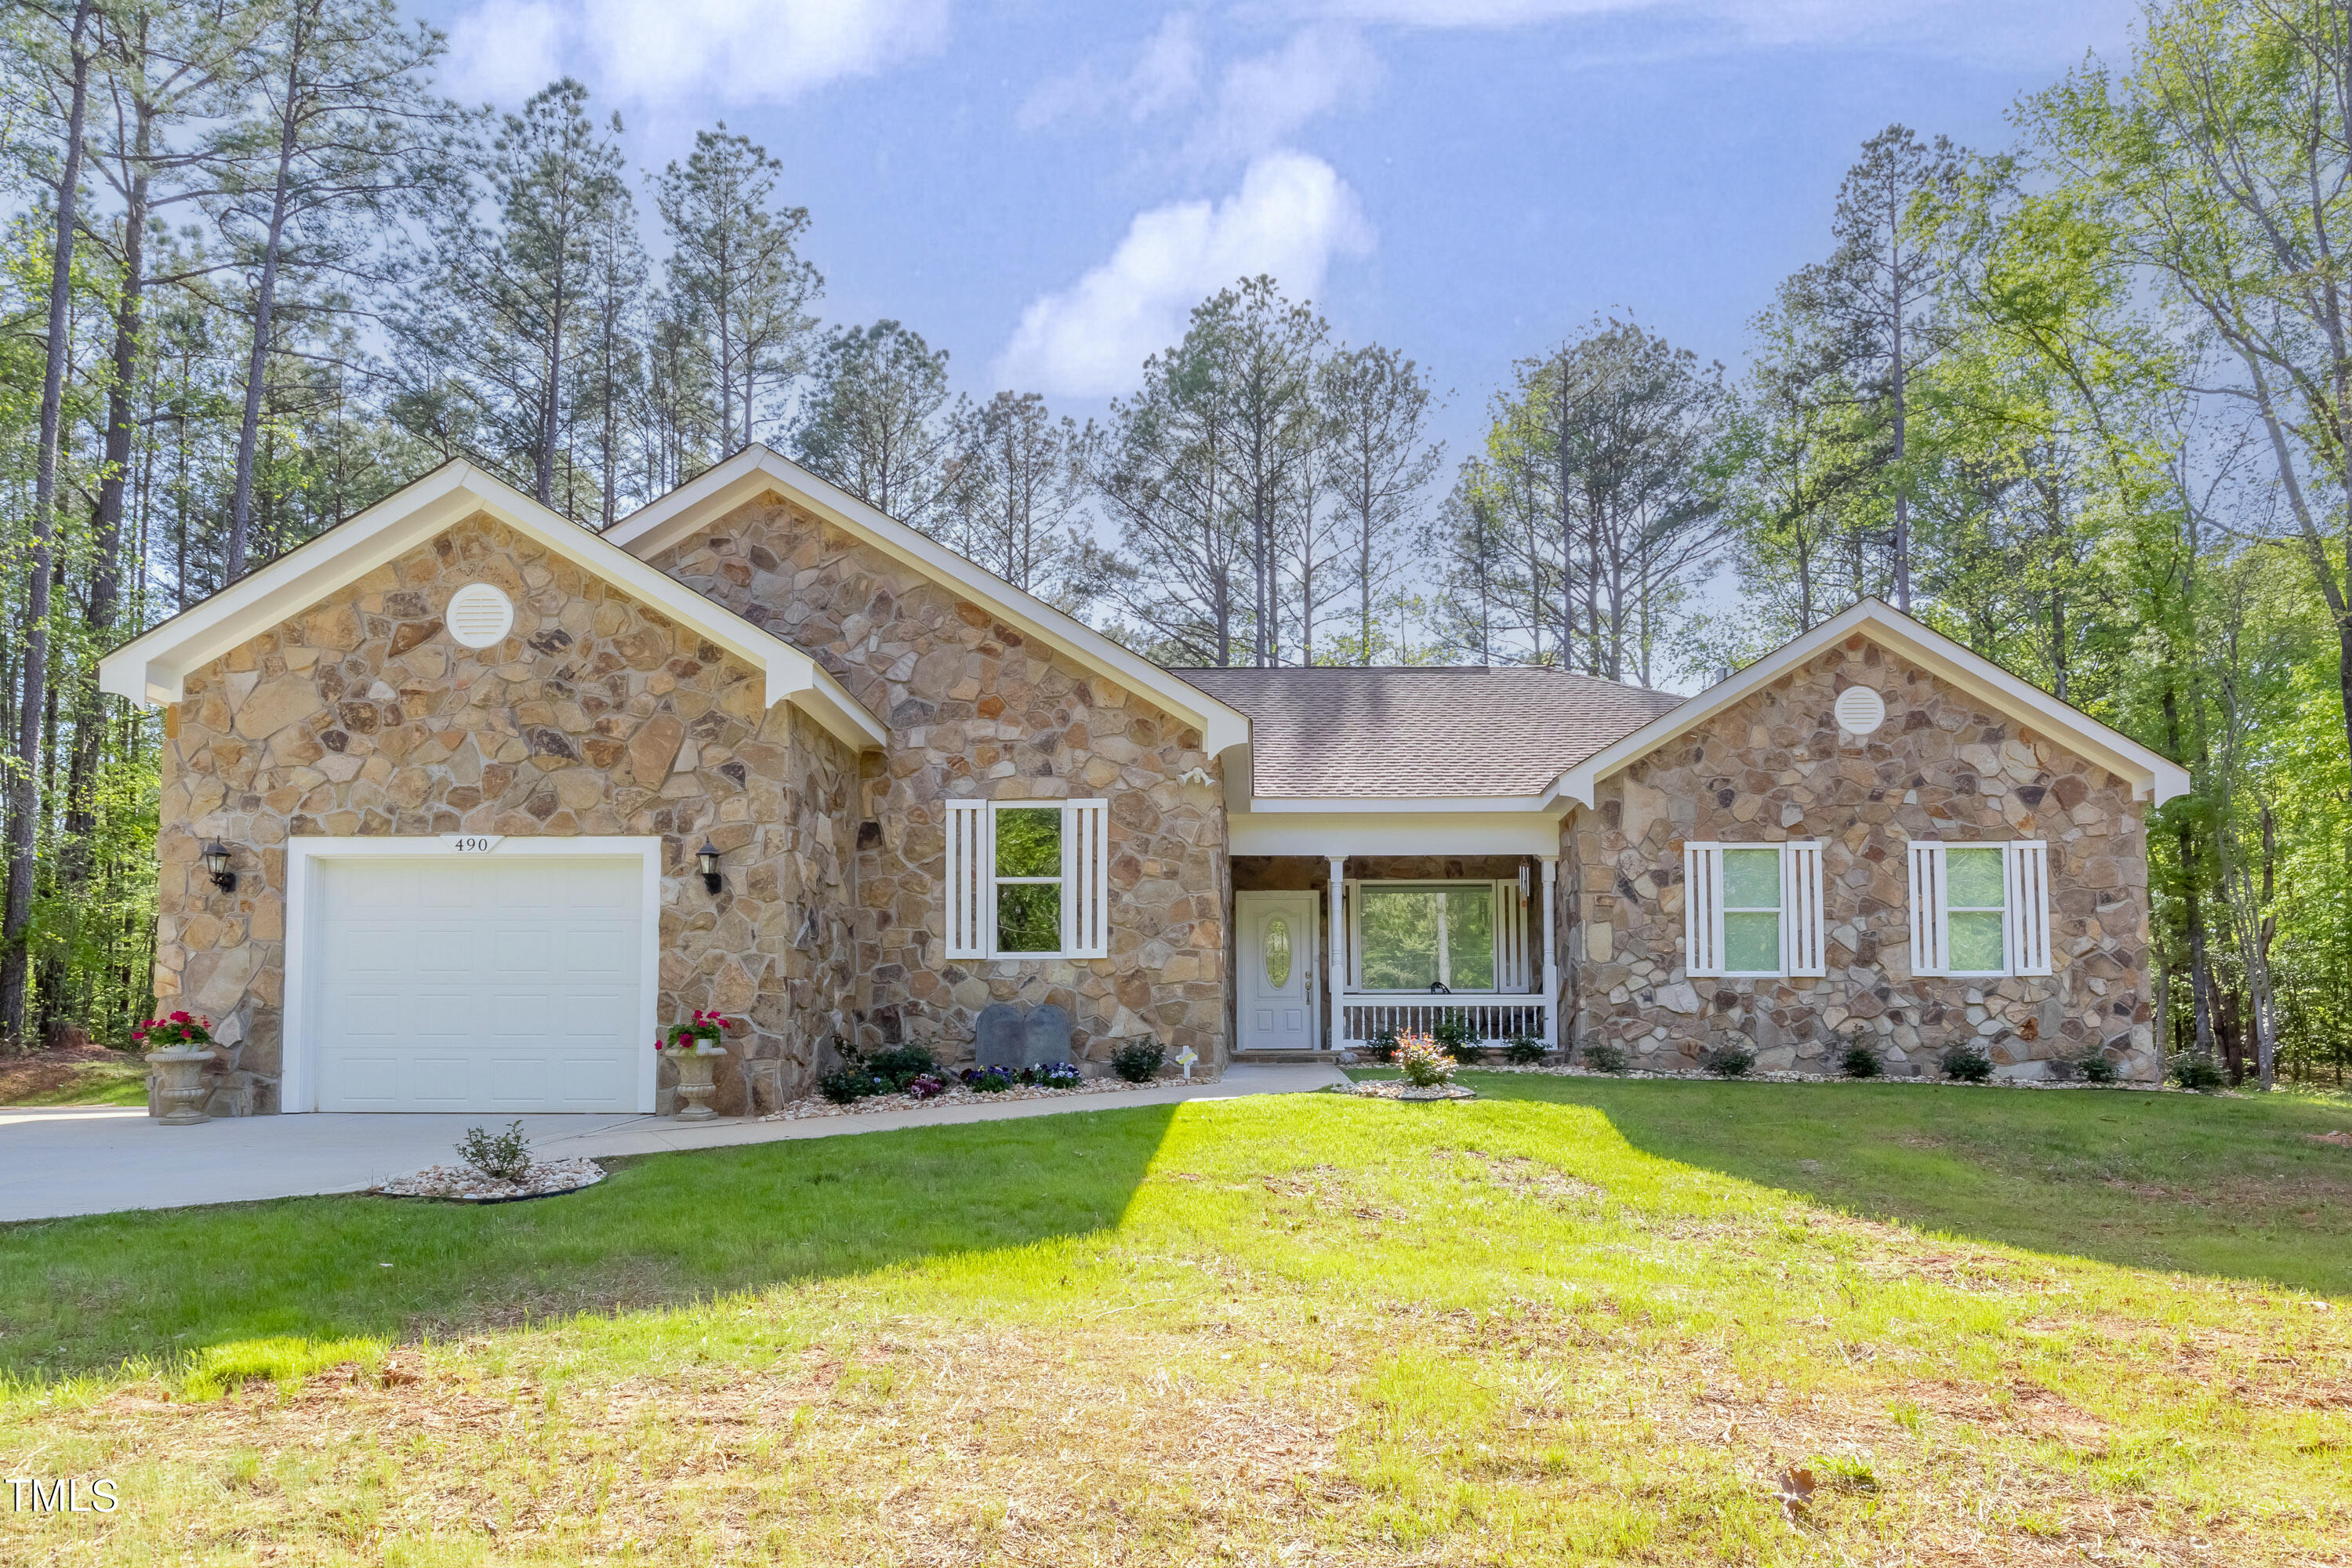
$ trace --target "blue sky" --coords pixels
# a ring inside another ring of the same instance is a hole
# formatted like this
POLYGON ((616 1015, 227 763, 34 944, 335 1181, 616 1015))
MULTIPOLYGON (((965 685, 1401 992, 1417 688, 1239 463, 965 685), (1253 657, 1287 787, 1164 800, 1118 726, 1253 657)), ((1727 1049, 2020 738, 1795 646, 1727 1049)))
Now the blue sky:
POLYGON ((1415 357, 1453 397, 1441 424, 1458 457, 1510 365, 1607 312, 1630 313, 1678 343, 1738 368, 1749 320, 1784 274, 1821 254, 1837 182, 1863 140, 1894 120, 1983 148, 2005 143, 2010 104, 2094 50, 2119 53, 2137 8, 2130 0, 1280 0, 1198 7, 1024 0, 430 0, 418 10, 451 34, 450 89, 511 107, 556 73, 571 72, 626 120, 632 161, 657 168, 714 120, 753 136, 786 163, 786 196, 813 211, 809 253, 828 279, 822 311, 835 321, 896 316, 949 350, 961 390, 1017 386, 1083 418, 1130 386, 1144 354, 1175 337, 1192 303, 1243 273, 1269 270, 1321 307, 1341 340, 1384 342, 1415 357))

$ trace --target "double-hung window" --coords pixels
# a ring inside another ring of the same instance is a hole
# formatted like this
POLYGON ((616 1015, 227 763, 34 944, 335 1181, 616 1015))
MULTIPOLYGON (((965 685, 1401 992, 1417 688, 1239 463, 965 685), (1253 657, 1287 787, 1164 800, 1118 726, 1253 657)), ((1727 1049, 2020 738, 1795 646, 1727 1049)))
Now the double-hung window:
POLYGON ((1913 973, 1922 975, 1976 976, 2045 975, 2051 973, 2047 845, 2034 840, 1971 844, 1915 839, 1908 847, 1913 973))
POLYGON ((952 959, 1095 958, 1108 956, 1108 801, 1082 800, 1065 802, 948 802, 946 921, 947 956, 952 959))
POLYGON ((1695 976, 1754 977, 1817 976, 1824 974, 1820 843, 1806 841, 1766 846, 1689 841, 1685 846, 1685 973, 1695 976))

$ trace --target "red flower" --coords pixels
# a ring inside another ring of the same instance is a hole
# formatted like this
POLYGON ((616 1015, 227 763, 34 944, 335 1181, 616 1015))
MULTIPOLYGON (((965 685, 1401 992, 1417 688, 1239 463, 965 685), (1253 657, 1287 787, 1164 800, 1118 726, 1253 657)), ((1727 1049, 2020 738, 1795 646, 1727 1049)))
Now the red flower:
POLYGON ((191 1015, 184 1011, 176 1011, 170 1015, 170 1021, 182 1024, 189 1023, 194 1021, 191 1015))

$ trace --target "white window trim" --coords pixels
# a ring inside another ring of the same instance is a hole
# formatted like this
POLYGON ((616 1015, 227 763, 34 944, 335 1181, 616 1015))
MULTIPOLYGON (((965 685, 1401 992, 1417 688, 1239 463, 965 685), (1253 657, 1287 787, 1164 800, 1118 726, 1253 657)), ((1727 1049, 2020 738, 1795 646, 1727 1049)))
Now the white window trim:
POLYGON ((2039 977, 2053 973, 2049 907, 2050 881, 2047 841, 2036 839, 1956 841, 1914 839, 1907 851, 1912 941, 1912 973, 1917 976, 1959 978, 2039 977), (1949 909, 1946 854, 1950 848, 2001 850, 2003 858, 2004 904, 2002 908, 2003 961, 2000 968, 1990 970, 1957 970, 1949 967, 1949 909))
POLYGON ((1822 899, 1822 843, 1798 839, 1776 843, 1687 841, 1685 846, 1685 973, 1694 977, 1748 978, 1812 978, 1825 975, 1824 924, 1822 899), (1734 850, 1777 850, 1780 882, 1779 966, 1767 970, 1729 970, 1721 963, 1726 950, 1723 854, 1734 850))
MULTIPOLYGON (((1348 953, 1347 992, 1357 995, 1427 995, 1426 987, 1370 991, 1362 981, 1364 945, 1361 930, 1362 890, 1402 888, 1441 889, 1482 887, 1488 889, 1493 900, 1494 988, 1469 994, 1529 994, 1540 988, 1532 981, 1528 951, 1528 921, 1520 906, 1517 879, 1402 878, 1395 879, 1350 879, 1346 881, 1348 953), (1516 939, 1522 952, 1514 956, 1509 946, 1516 939)), ((1440 980, 1451 988, 1450 951, 1444 937, 1444 906, 1441 900, 1438 955, 1440 980)))
POLYGON ((1108 799, 954 800, 946 803, 945 936, 947 959, 979 962, 1020 962, 1092 959, 1108 957, 1108 799), (1059 810, 1061 871, 1055 877, 998 877, 995 873, 995 821, 998 812, 1012 810, 1059 810), (999 952, 996 929, 997 887, 1020 884, 1061 886, 1061 945, 1054 952, 999 952))

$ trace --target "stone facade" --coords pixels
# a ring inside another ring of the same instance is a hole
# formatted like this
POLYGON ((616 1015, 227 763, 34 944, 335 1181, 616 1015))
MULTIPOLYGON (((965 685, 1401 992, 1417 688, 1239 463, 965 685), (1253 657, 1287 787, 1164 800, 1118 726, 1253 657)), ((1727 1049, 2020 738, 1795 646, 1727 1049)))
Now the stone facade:
POLYGON ((223 1042, 215 1105, 221 1112, 277 1110, 285 953, 287 841, 290 836, 658 835, 662 854, 657 1016, 670 1021, 708 1006, 747 1020, 721 1069, 718 1110, 741 1109, 744 1058, 781 1058, 789 1081, 805 1081, 831 1037, 853 1027, 857 968, 853 929, 858 758, 786 705, 765 709, 763 678, 604 582, 484 516, 458 525, 186 679, 184 699, 165 714, 156 991, 163 1004, 209 1014, 223 1042), (516 603, 515 626, 504 642, 476 652, 451 640, 438 618, 451 591, 478 579, 501 586, 516 603), (204 839, 231 845, 239 879, 234 893, 215 890, 197 857, 204 839), (714 898, 695 874, 694 852, 706 835, 726 855, 726 887, 714 898))
POLYGON ((1191 1045, 1207 1065, 1222 1061, 1229 1031, 1226 915, 1230 877, 1219 766, 1196 729, 1024 636, 913 568, 772 494, 740 508, 653 558, 650 563, 814 656, 890 729, 887 750, 866 757, 856 821, 858 1039, 866 1045, 919 1042, 950 1062, 968 1060, 977 1013, 992 1002, 1059 1005, 1071 1014, 1077 1055, 1101 1061, 1116 1040, 1150 1034, 1174 1050, 1191 1045), (1046 801, 1101 797, 1109 800, 1112 933, 1108 959, 950 962, 944 959, 945 803, 951 798, 1046 801))
POLYGON ((1706 1050, 1731 1042, 1753 1047, 1763 1068, 1832 1071, 1844 1037, 1878 1045, 1895 1075, 1934 1075, 1939 1052, 1956 1041, 1974 1041, 2007 1077, 2057 1077, 2086 1052, 2102 1052, 2133 1079, 2158 1077, 2147 968, 2149 944, 2143 807, 2125 783, 1856 635, 1601 784, 1598 810, 1578 810, 1562 827, 1562 876, 1574 1041, 1623 1047, 1639 1068, 1692 1071, 1706 1050), (2050 845, 2052 976, 2015 978, 1914 977, 1910 973, 1906 843, 1914 837, 1972 842, 2040 837, 2050 845), (1822 843, 1826 978, 1690 978, 1684 968, 1684 841, 1770 844, 1812 838, 1822 843), (1843 732, 1832 713, 1838 692, 1860 683, 1885 700, 1886 722, 1866 738, 1843 732))

